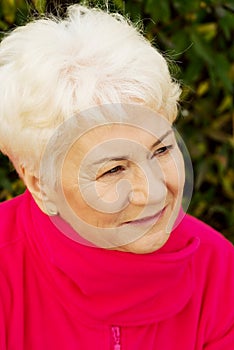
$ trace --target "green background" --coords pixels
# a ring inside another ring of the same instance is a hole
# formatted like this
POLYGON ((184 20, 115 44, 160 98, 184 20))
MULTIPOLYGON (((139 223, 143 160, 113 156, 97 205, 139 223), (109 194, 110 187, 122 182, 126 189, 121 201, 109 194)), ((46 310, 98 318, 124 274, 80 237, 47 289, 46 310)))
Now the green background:
MULTIPOLYGON (((109 11, 118 11, 127 15, 134 21, 142 23, 145 34, 164 54, 170 60, 170 68, 173 76, 181 82, 183 89, 182 100, 177 124, 177 128, 189 151, 193 162, 194 178, 194 191, 188 212, 204 221, 223 233, 227 238, 234 242, 234 142, 233 134, 234 122, 233 100, 234 80, 234 0, 227 1, 215 0, 206 1, 190 0, 114 0, 108 2, 109 11)), ((0 0, 0 37, 16 26, 24 24, 33 17, 49 12, 55 14, 63 15, 67 4, 83 2, 82 1, 16 0, 0 0)), ((7 158, 0 154, 0 201, 4 201, 22 192, 24 188, 7 158)), ((83 1, 86 5, 99 5, 105 8, 107 1, 83 1)))

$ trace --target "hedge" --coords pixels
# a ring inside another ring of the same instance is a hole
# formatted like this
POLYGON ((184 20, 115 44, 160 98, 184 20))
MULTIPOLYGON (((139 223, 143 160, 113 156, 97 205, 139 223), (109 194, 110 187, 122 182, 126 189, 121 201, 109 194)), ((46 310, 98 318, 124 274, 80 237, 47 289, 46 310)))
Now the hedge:
MULTIPOLYGON (((194 191, 188 212, 206 222, 224 234, 230 240, 234 242, 234 141, 233 133, 234 123, 233 99, 234 85, 234 1, 214 0, 172 0, 113 0, 108 2, 109 11, 119 11, 142 25, 145 34, 153 44, 162 51, 170 63, 170 69, 175 78, 181 82, 183 90, 180 110, 176 126, 188 149, 193 163, 194 177, 194 191)), ((32 1, 20 0, 5 0, 0 3, 0 36, 17 26, 26 23, 30 18, 46 13, 63 15, 67 4, 75 3, 82 3, 107 7, 107 1, 68 1, 36 0, 32 1)), ((0 154, 0 202, 20 194, 25 188, 6 157, 0 154)))

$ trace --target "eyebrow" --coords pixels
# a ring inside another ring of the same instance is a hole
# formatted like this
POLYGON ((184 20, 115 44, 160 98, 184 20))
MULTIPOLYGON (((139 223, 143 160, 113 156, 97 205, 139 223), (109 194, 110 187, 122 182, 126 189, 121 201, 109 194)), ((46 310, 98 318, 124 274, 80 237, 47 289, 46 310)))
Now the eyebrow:
MULTIPOLYGON (((115 161, 128 160, 129 158, 125 155, 126 156, 110 157, 105 157, 98 160, 95 162, 91 164, 93 165, 97 165, 106 162, 111 161, 115 161)), ((158 139, 150 148, 151 150, 162 142, 166 137, 172 133, 173 133, 173 129, 172 128, 169 130, 158 139)))
POLYGON ((173 129, 172 128, 169 130, 158 139, 151 147, 152 150, 155 146, 156 146, 160 144, 166 137, 172 133, 173 133, 173 129))

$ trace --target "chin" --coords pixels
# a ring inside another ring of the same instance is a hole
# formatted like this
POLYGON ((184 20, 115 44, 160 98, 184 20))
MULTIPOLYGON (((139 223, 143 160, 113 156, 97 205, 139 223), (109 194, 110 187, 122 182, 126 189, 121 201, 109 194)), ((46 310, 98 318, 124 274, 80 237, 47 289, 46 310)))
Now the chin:
POLYGON ((147 254, 152 253, 160 249, 167 241, 170 235, 164 231, 160 231, 152 234, 147 234, 136 241, 119 247, 115 247, 114 250, 132 253, 137 254, 147 254))

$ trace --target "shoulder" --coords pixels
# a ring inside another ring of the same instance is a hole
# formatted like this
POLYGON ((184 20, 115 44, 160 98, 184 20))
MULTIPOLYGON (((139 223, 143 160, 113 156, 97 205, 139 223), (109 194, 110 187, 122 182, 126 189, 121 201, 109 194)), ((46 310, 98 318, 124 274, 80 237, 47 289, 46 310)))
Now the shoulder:
POLYGON ((200 242, 199 246, 194 256, 194 266, 198 280, 202 280, 205 285, 207 290, 212 290, 211 295, 218 287, 220 293, 224 295, 230 294, 234 295, 234 245, 220 233, 208 225, 193 217, 186 214, 181 226, 182 232, 185 231, 190 236, 196 236, 200 242))
POLYGON ((191 216, 186 215, 181 225, 182 232, 198 237, 200 244, 194 257, 194 267, 195 285, 196 293, 201 295, 202 315, 201 322, 206 330, 206 334, 207 344, 216 349, 231 349, 234 339, 234 275, 234 249, 233 244, 229 241, 220 233, 208 225, 191 216))
POLYGON ((20 222, 20 214, 21 208, 23 204, 25 201, 26 193, 23 194, 14 198, 1 203, 0 204, 0 248, 4 247, 6 245, 11 243, 18 239, 21 235, 20 222))
POLYGON ((187 242, 195 238, 200 242, 194 256, 194 267, 197 274, 198 278, 203 278, 205 283, 209 283, 217 286, 222 283, 232 285, 233 292, 234 294, 234 245, 228 240, 222 234, 203 222, 196 218, 186 214, 178 227, 177 234, 177 240, 178 238, 187 242))
MULTIPOLYGON (((2 203, 0 205, 0 286, 1 284, 0 293, 0 328, 6 332, 11 325, 9 325, 10 320, 9 315, 11 315, 11 319, 15 311, 19 306, 20 297, 23 289, 22 284, 24 280, 23 278, 24 260, 24 232, 22 220, 22 215, 24 212, 26 199, 24 194, 2 203)), ((3 339, 1 337, 0 344, 3 339)))
POLYGON ((213 228, 200 220, 190 215, 186 214, 180 226, 180 230, 186 234, 198 237, 200 241, 200 249, 206 248, 205 249, 209 248, 210 251, 213 250, 222 254, 222 250, 229 250, 234 255, 234 249, 233 244, 224 237, 224 235, 217 231, 213 228))

